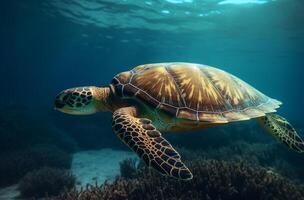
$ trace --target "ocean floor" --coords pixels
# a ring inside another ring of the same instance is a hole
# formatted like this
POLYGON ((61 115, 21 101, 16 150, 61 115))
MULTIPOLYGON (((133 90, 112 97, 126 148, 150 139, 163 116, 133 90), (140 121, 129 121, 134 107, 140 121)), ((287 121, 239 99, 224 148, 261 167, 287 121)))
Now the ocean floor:
POLYGON ((76 176, 77 188, 85 187, 88 184, 95 184, 96 181, 100 184, 107 180, 114 180, 115 176, 119 175, 119 163, 124 160, 128 158, 134 158, 137 156, 133 152, 129 151, 120 151, 109 149, 100 149, 102 150, 90 151, 84 151, 76 153, 73 156, 72 166, 71 170, 72 174, 76 176))
POLYGON ((2 188, 0 188, 0 200, 12 200, 17 199, 19 195, 19 191, 17 189, 17 185, 13 185, 8 187, 2 188))
MULTIPOLYGON (((128 158, 136 158, 136 156, 133 152, 129 151, 120 151, 109 149, 100 149, 102 150, 86 151, 81 151, 74 154, 72 163, 71 172, 76 178, 76 188, 79 189, 86 186, 88 184, 96 184, 94 183, 102 184, 106 180, 112 180, 120 173, 119 164, 122 161, 128 158)), ((0 188, 0 200, 11 200, 16 199, 19 194, 17 188, 17 184, 12 186, 3 188, 0 188)))

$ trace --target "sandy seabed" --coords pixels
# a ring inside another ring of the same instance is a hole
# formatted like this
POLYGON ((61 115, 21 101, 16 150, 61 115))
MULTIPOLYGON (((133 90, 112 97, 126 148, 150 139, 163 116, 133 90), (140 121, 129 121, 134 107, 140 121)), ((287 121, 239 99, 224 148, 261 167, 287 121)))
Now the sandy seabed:
POLYGON ((137 156, 133 152, 129 151, 121 151, 109 149, 100 149, 102 150, 90 151, 82 151, 74 154, 73 157, 71 172, 76 178, 77 186, 78 190, 79 188, 84 187, 88 184, 95 184, 96 181, 100 184, 107 180, 114 180, 115 176, 119 175, 119 163, 124 160, 128 158, 134 158, 137 156))

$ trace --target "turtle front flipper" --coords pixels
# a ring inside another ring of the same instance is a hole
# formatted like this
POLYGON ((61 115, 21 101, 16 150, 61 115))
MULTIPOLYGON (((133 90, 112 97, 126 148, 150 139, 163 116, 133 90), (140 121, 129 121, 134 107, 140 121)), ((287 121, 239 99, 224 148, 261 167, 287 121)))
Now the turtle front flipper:
POLYGON ((148 166, 153 168, 163 175, 167 175, 179 179, 188 180, 192 179, 192 175, 190 171, 180 159, 181 158, 174 148, 170 145, 168 141, 163 138, 160 132, 155 129, 150 120, 143 118, 137 118, 138 110, 134 107, 124 107, 126 108, 121 108, 115 111, 113 115, 112 122, 113 129, 117 136, 143 160, 148 166))
POLYGON ((304 153, 304 142, 293 127, 292 126, 287 120, 280 116, 275 114, 267 114, 266 116, 259 118, 258 119, 259 122, 263 128, 264 128, 275 137, 279 140, 285 144, 290 148, 300 153, 304 153))

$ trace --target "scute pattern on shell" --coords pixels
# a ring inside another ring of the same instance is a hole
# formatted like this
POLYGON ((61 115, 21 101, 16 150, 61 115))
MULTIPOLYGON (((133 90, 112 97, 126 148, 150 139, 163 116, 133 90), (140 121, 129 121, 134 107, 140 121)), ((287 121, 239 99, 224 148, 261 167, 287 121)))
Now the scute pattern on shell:
POLYGON ((274 99, 268 97, 240 79, 226 72, 219 69, 204 65, 187 63, 159 63, 153 64, 141 65, 128 72, 123 72, 115 76, 112 82, 118 95, 124 98, 136 98, 148 104, 165 112, 170 113, 175 117, 186 119, 216 123, 224 123, 249 119, 263 116, 267 113, 275 112, 281 103, 274 99))

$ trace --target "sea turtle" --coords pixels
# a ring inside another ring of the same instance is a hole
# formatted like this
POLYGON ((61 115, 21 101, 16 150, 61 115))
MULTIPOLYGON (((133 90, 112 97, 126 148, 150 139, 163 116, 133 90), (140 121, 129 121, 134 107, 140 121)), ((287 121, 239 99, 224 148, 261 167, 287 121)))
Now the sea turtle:
POLYGON ((113 112, 112 123, 113 130, 122 141, 130 148, 148 165, 162 174, 185 180, 192 179, 192 174, 182 161, 179 154, 162 135, 160 132, 172 131, 171 132, 192 130, 225 124, 232 122, 253 119, 257 119, 261 125, 275 137, 297 152, 304 152, 304 142, 286 119, 273 113, 280 107, 281 102, 265 95, 238 78, 226 72, 216 68, 204 65, 188 63, 157 63, 155 64, 147 64, 138 66, 131 70, 117 74, 108 87, 81 87, 64 90, 56 96, 55 109, 68 114, 84 115, 102 111, 113 112))

